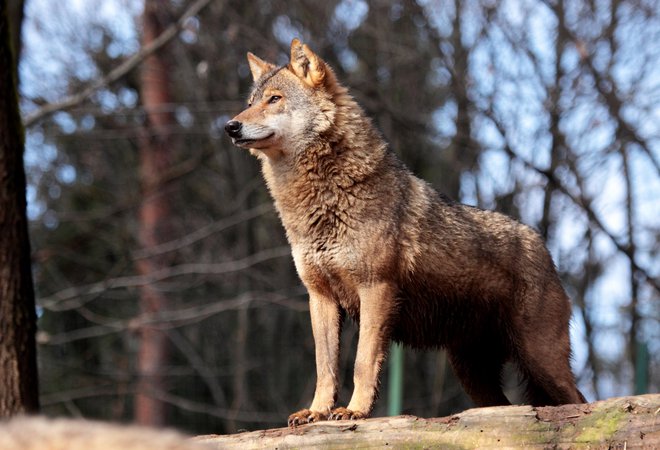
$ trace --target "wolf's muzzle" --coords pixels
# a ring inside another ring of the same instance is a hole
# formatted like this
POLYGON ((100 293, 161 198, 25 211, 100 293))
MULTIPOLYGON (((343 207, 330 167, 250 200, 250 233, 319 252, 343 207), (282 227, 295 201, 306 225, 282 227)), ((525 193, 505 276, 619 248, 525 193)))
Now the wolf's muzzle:
POLYGON ((242 123, 238 121, 234 120, 233 120, 226 122, 225 129, 226 133, 232 138, 236 139, 241 137, 242 123))

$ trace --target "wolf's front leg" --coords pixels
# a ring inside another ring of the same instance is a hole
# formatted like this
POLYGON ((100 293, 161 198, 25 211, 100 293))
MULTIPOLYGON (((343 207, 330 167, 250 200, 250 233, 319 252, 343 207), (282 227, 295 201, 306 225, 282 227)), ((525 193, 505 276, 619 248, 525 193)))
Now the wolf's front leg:
POLYGON ((290 415, 288 419, 288 426, 295 426, 327 419, 336 401, 338 386, 339 335, 341 328, 341 316, 339 306, 332 298, 310 290, 310 314, 315 345, 317 380, 314 398, 309 409, 304 409, 290 415))
POLYGON ((333 410, 330 419, 337 420, 359 419, 368 417, 372 409, 377 396, 381 366, 386 357, 390 337, 392 316, 396 309, 395 287, 387 282, 382 282, 359 288, 360 306, 359 339, 354 370, 354 391, 349 405, 345 408, 337 408, 333 410))

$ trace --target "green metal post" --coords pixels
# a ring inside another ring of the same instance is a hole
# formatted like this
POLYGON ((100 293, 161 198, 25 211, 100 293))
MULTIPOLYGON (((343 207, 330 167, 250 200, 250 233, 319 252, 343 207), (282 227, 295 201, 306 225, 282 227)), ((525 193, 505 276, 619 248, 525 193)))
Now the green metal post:
POLYGON ((402 410, 403 384, 404 351, 401 344, 393 343, 390 350, 389 367, 388 406, 388 415, 393 416, 400 415, 402 410))

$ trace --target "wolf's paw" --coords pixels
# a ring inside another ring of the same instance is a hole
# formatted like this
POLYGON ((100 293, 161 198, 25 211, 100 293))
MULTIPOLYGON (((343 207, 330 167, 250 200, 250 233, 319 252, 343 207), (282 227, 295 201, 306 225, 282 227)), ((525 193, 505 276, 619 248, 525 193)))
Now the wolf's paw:
POLYGON ((327 419, 327 415, 325 415, 319 412, 306 409, 304 409, 290 415, 288 419, 288 427, 295 427, 301 425, 316 422, 327 419))
POLYGON ((329 417, 329 420, 349 420, 362 419, 366 418, 369 414, 363 412, 350 410, 344 407, 334 408, 329 417))

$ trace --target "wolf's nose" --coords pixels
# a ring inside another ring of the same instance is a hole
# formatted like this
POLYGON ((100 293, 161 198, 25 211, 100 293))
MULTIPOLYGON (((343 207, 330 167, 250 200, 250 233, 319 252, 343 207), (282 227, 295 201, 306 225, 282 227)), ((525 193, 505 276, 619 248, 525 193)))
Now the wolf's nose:
POLYGON ((225 130, 229 136, 233 138, 237 138, 240 137, 241 133, 242 123, 238 121, 234 120, 230 120, 232 121, 227 122, 225 126, 225 130))

